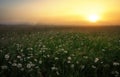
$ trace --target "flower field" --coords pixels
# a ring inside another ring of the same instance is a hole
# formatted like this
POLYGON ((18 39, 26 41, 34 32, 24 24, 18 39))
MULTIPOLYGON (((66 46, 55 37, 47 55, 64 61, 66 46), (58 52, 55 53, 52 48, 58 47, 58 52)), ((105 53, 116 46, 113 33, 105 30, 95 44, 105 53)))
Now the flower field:
POLYGON ((52 31, 40 32, 36 31, 26 32, 16 32, 12 31, 14 32, 1 32, 0 35, 0 77, 120 77, 120 33, 118 32, 111 33, 107 32, 84 33, 80 32, 56 32, 52 31))

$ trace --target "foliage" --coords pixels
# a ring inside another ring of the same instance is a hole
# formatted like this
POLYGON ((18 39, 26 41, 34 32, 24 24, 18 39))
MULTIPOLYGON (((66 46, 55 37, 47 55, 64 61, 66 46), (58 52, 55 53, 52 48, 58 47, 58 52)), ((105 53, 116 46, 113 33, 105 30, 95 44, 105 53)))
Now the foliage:
POLYGON ((120 37, 119 33, 100 32, 92 33, 69 32, 55 32, 51 31, 45 32, 24 32, 20 31, 22 32, 6 32, 0 33, 0 77, 120 77, 120 37))

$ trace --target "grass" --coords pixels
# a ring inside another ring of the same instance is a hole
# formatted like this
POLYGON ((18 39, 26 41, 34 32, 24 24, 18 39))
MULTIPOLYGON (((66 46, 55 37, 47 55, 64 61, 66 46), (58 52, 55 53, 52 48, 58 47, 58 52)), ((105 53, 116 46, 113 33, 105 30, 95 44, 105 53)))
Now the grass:
POLYGON ((74 32, 46 31, 17 31, 8 32, 3 30, 0 34, 0 77, 120 77, 120 33, 119 31, 115 32, 89 32, 91 33, 85 32, 74 32))

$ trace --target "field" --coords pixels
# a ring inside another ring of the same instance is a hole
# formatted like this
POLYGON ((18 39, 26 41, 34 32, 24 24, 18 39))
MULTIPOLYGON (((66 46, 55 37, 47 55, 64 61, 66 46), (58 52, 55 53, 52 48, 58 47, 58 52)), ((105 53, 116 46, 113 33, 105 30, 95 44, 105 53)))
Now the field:
POLYGON ((0 31, 0 77, 120 77, 120 26, 119 28, 115 28, 111 27, 111 28, 100 29, 100 30, 95 28, 93 29, 76 29, 78 30, 72 29, 71 30, 63 29, 62 31, 58 29, 54 31, 55 30, 46 30, 42 31, 38 29, 31 30, 25 30, 27 29, 21 30, 7 30, 11 28, 6 29, 0 31))

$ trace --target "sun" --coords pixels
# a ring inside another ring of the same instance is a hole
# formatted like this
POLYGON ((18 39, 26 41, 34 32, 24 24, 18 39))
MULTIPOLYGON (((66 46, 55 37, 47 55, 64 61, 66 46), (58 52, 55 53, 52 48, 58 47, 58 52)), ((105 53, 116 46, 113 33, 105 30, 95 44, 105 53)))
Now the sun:
POLYGON ((88 15, 88 20, 91 22, 97 22, 99 20, 99 16, 94 14, 89 16, 88 15))

